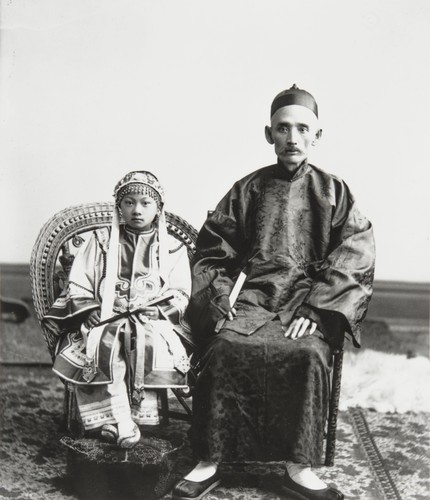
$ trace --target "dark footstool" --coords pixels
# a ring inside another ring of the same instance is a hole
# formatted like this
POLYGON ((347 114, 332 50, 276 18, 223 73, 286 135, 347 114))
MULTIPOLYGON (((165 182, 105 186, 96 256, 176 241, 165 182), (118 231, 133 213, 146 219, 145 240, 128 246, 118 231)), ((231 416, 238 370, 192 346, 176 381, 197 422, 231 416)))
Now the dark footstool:
POLYGON ((79 499, 104 500, 131 499, 150 500, 162 497, 173 487, 175 480, 176 453, 180 447, 160 438, 144 435, 140 442, 131 450, 118 449, 115 445, 102 442, 98 439, 63 437, 60 442, 67 448, 67 474, 70 487, 79 499))

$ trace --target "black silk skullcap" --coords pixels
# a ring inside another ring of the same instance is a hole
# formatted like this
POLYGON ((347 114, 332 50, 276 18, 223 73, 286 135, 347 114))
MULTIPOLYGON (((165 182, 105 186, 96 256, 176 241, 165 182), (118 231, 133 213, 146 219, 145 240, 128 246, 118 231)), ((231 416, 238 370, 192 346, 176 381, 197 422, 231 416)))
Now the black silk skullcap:
POLYGON ((313 96, 308 92, 302 89, 299 89, 295 83, 292 87, 279 93, 274 99, 271 106, 271 118, 277 110, 285 106, 292 105, 299 105, 309 108, 318 118, 318 107, 316 102, 313 96))

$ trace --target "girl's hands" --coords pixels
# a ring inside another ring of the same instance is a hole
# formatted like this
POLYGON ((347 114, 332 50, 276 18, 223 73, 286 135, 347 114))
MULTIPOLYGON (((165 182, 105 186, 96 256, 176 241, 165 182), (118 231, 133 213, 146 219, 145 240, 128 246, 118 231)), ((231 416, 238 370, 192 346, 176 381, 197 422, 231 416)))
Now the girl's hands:
POLYGON ((152 320, 156 320, 160 319, 160 314, 158 308, 154 306, 149 306, 151 307, 141 308, 143 309, 139 312, 139 316, 145 316, 147 319, 152 320))
POLYGON ((100 309, 96 309, 91 311, 90 312, 85 320, 84 319, 83 325, 88 329, 94 328, 100 321, 100 313, 101 315, 100 309))

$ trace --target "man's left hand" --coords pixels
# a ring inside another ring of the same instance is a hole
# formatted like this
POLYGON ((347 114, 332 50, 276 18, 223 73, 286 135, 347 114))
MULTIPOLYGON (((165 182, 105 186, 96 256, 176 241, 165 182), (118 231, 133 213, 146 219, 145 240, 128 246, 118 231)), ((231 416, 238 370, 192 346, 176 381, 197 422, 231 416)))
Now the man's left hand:
POLYGON ((312 335, 315 331, 318 325, 313 321, 309 319, 303 317, 299 317, 294 319, 290 324, 284 336, 287 338, 296 339, 300 338, 306 335, 312 335))

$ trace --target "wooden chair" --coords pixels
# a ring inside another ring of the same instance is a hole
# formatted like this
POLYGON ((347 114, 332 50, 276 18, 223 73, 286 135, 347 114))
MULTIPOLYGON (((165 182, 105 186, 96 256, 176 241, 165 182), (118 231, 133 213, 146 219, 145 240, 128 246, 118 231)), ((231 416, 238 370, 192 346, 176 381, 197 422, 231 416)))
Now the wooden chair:
MULTIPOLYGON (((40 322, 67 283, 68 277, 76 251, 82 244, 86 235, 97 229, 109 226, 112 220, 113 203, 89 203, 70 207, 61 211, 48 220, 41 230, 32 250, 30 267, 33 301, 37 317, 40 322)), ((337 419, 341 380, 343 353, 343 347, 334 354, 334 363, 327 429, 325 464, 329 466, 333 465, 335 452, 337 419)), ((160 390, 161 414, 164 423, 168 423, 169 418, 178 418, 191 421, 192 411, 186 400, 192 396, 193 379, 198 375, 198 362, 192 362, 192 368, 189 380, 190 391, 172 390, 186 413, 169 410, 167 390, 160 390)), ((166 212, 167 231, 187 247, 189 259, 193 258, 198 231, 179 216, 166 212)), ((73 386, 65 382, 64 405, 63 409, 65 430, 76 435, 82 434, 82 430, 76 404, 73 386)), ((52 358, 54 357, 56 339, 42 326, 43 335, 52 358)), ((191 351, 195 348, 190 341, 186 347, 191 351)))

